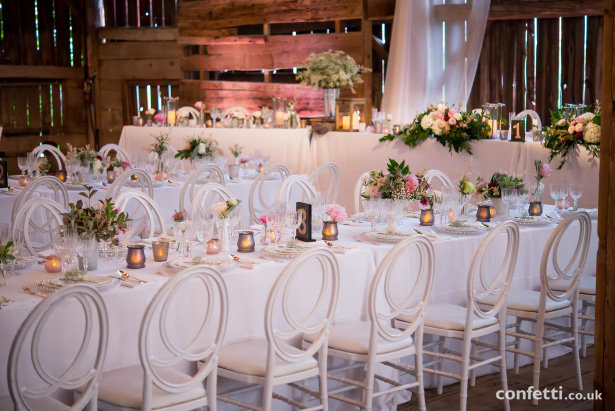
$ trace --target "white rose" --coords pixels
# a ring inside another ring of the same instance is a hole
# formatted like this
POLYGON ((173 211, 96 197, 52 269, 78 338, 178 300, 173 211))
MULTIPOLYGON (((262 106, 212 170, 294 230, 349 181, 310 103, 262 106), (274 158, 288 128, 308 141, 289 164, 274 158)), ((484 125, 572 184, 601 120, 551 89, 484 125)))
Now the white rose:
POLYGON ((438 127, 437 122, 432 128, 433 133, 438 136, 441 136, 443 131, 442 128, 438 127))
POLYGON ((461 113, 455 113, 454 118, 456 118, 454 119, 458 121, 462 120, 462 116, 461 113))
POLYGON ((227 201, 228 204, 232 206, 235 205, 239 204, 238 203, 236 198, 229 198, 227 201))
POLYGON ((423 117, 421 121, 421 126, 425 131, 433 126, 433 121, 431 117, 432 116, 427 115, 423 117))
POLYGON ((389 112, 386 116, 387 120, 392 120, 392 114, 390 113, 389 112))
POLYGON ((566 122, 565 119, 560 119, 557 123, 558 126, 562 126, 565 125, 566 122))
POLYGON ((366 187, 364 191, 364 195, 368 197, 371 197, 374 190, 374 186, 370 185, 366 187))
POLYGON ((570 126, 568 129, 568 133, 571 134, 575 134, 575 130, 574 127, 570 126))
POLYGON ((199 155, 203 155, 205 153, 206 149, 206 145, 203 143, 199 143, 197 151, 199 155))
POLYGON ((262 113, 261 111, 256 111, 253 113, 254 117, 259 118, 261 117, 262 113))
POLYGON ((575 126, 575 131, 578 132, 582 132, 583 130, 583 124, 579 123, 578 122, 575 126))
POLYGON ((94 172, 98 172, 102 167, 102 164, 100 160, 99 159, 95 159, 92 164, 92 167, 94 172))
POLYGON ((445 129, 447 127, 447 123, 442 119, 437 119, 436 122, 437 127, 441 129, 445 129))
POLYGON ((583 124, 586 124, 592 120, 595 116, 593 113, 589 112, 587 113, 586 113, 581 116, 584 119, 583 124))
POLYGON ((225 212, 227 208, 227 206, 226 202, 215 203, 211 208, 212 212, 219 217, 223 217, 225 212))
POLYGON ((437 109, 439 111, 444 112, 446 108, 446 105, 442 104, 438 104, 437 109))

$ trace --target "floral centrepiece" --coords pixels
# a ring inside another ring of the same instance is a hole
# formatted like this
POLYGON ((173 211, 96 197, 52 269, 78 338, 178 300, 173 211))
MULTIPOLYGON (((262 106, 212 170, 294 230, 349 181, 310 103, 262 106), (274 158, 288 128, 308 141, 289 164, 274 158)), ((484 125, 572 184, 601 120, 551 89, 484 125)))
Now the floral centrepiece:
POLYGON ((176 211, 171 217, 174 222, 182 222, 187 219, 187 214, 185 210, 180 210, 182 211, 176 211))
POLYGON ((155 123, 161 125, 165 123, 166 121, 166 120, 165 116, 161 113, 157 113, 154 117, 153 119, 155 123))
POLYGON ((5 266, 9 265, 10 263, 16 259, 15 254, 15 249, 12 241, 9 241, 5 244, 0 244, 0 278, 4 284, 5 280, 6 282, 5 266))
POLYGON ((600 104, 597 102, 592 112, 588 107, 585 113, 577 117, 570 119, 565 119, 565 109, 556 110, 551 112, 551 125, 543 130, 544 137, 543 146, 550 150, 549 161, 553 160, 556 156, 561 156, 561 162, 557 168, 561 169, 567 160, 569 154, 573 151, 578 150, 579 146, 583 146, 589 151, 593 158, 599 157, 600 151, 601 121, 601 117, 600 104))
POLYGON ((398 200, 414 200, 423 201, 428 193, 429 185, 422 173, 412 174, 409 169, 409 166, 405 164, 405 160, 399 163, 390 158, 387 167, 387 172, 381 171, 371 171, 364 184, 366 188, 362 196, 367 199, 374 198, 378 198, 398 200))
POLYGON ((41 175, 46 175, 49 171, 51 167, 51 163, 48 161, 46 157, 42 157, 38 162, 37 167, 40 174, 41 175))
POLYGON ((481 201, 485 201, 491 199, 496 199, 501 198, 502 190, 510 188, 520 190, 521 192, 525 192, 524 178, 513 175, 511 176, 501 171, 499 171, 493 174, 489 182, 478 176, 476 187, 476 191, 475 196, 481 201))
POLYGON ((222 154, 222 150, 219 148, 219 144, 215 139, 209 138, 209 139, 198 136, 188 140, 188 148, 180 150, 175 155, 176 158, 191 160, 202 158, 208 158, 213 159, 217 156, 222 154))
POLYGON ((336 222, 337 223, 345 221, 347 217, 346 209, 342 206, 338 204, 329 204, 326 208, 325 214, 329 217, 330 221, 336 222))
POLYGON ((121 168, 125 170, 128 169, 132 168, 131 167, 130 163, 126 162, 127 161, 122 161, 117 157, 116 156, 112 162, 111 161, 111 166, 115 168, 121 168))
POLYGON ((229 198, 228 200, 214 204, 211 208, 212 212, 218 217, 222 219, 228 218, 230 214, 242 201, 235 198, 229 198))
POLYGON ((410 148, 416 147, 433 135, 439 143, 448 148, 451 154, 453 150, 457 153, 465 151, 469 154, 473 153, 469 142, 486 138, 490 126, 484 121, 479 113, 473 112, 469 113, 443 103, 435 105, 429 105, 426 111, 418 115, 412 123, 403 126, 398 132, 387 135, 381 138, 379 142, 392 141, 396 138, 400 138, 410 148))
POLYGON ((237 160, 242 153, 244 148, 244 147, 238 144, 234 144, 234 145, 229 147, 229 150, 233 156, 233 158, 234 156, 237 160))
POLYGON ((354 94, 354 86, 363 82, 362 74, 371 70, 358 65, 354 59, 342 51, 334 51, 331 50, 317 54, 315 53, 310 54, 304 63, 305 70, 300 71, 296 74, 296 78, 304 85, 317 88, 329 89, 344 88, 350 88, 354 94))

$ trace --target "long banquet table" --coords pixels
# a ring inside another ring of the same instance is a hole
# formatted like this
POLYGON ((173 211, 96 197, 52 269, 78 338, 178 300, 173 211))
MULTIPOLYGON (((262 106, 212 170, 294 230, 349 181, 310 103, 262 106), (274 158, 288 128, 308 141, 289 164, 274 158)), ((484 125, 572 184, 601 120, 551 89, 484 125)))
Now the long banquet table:
MULTIPOLYGON (((159 274, 162 263, 153 262, 148 249, 146 269, 128 271, 132 274, 146 280, 147 284, 133 288, 116 287, 102 292, 109 314, 110 323, 109 346, 104 370, 114 370, 138 363, 137 341, 141 319, 149 302, 168 278, 159 274)), ((229 293, 229 320, 225 342, 233 342, 264 335, 264 309, 268 294, 274 281, 286 266, 285 262, 269 262, 254 269, 236 268, 223 274, 229 293)), ((340 267, 341 281, 340 296, 334 321, 366 320, 366 307, 368 291, 377 265, 393 246, 387 244, 375 245, 357 241, 360 233, 369 229, 366 225, 352 226, 341 225, 338 244, 356 247, 345 253, 335 255, 340 267)), ((441 237, 434 242, 436 261, 434 285, 431 301, 464 304, 466 296, 466 277, 474 254, 484 235, 472 236, 441 237)), ((41 298, 23 293, 22 286, 34 286, 35 281, 50 277, 36 264, 18 276, 9 278, 7 286, 0 288, 0 294, 16 301, 0 310, 0 396, 7 393, 6 369, 10 347, 18 328, 41 298)), ((521 227, 519 257, 512 286, 540 289, 539 264, 543 248, 555 225, 533 228, 521 227)), ((51 369, 61 369, 69 360, 55 356, 54 346, 74 346, 83 319, 70 310, 66 309, 54 314, 47 326, 55 331, 49 336, 47 350, 41 354, 51 369)), ((591 274, 595 269, 597 244, 596 224, 593 220, 590 250, 585 275, 591 274)), ((109 275, 126 265, 102 262, 94 274, 109 275)), ((192 308, 183 312, 185 317, 173 326, 180 328, 191 324, 198 310, 192 308)), ((489 263, 498 266, 505 247, 499 242, 490 254, 489 263)), ((395 409, 396 398, 388 396, 385 403, 379 403, 376 409, 395 409)), ((562 242, 564 248, 559 255, 565 257, 575 238, 574 233, 562 242)), ((412 218, 404 220, 403 229, 419 228, 418 221, 412 218)), ((221 392, 233 385, 222 379, 217 388, 221 392)), ((550 349, 550 356, 560 355, 568 349, 550 349)), ((495 368, 483 367, 478 369, 478 373, 496 372, 495 368)), ((455 371, 457 367, 445 363, 444 370, 455 371)), ((331 410, 344 408, 338 403, 332 402, 331 410)), ((296 297, 293 304, 308 303, 296 297)), ((248 254, 244 257, 255 259, 258 254, 248 254)), ((405 267, 413 267, 411 257, 405 267)), ((190 303, 199 304, 198 295, 190 303)), ((521 357, 522 364, 528 363, 529 359, 521 357)), ((512 357, 508 356, 508 365, 512 367, 512 357)), ((568 371, 571 376, 574 372, 572 364, 568 371)), ((427 377, 427 384, 433 386, 433 381, 427 377)), ((280 403, 276 403, 276 409, 283 409, 280 403)), ((219 404, 223 410, 228 408, 223 404, 219 404)), ((421 226, 422 230, 431 231, 421 226)), ((177 257, 172 253, 170 258, 177 257)))

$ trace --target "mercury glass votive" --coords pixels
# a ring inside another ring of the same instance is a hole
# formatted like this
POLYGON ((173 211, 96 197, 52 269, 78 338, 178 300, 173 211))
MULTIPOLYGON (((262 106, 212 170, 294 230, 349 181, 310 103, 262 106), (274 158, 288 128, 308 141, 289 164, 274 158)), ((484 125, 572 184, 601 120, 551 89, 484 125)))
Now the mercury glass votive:
POLYGON ((169 247, 169 241, 156 241, 152 243, 154 261, 158 262, 162 262, 167 261, 168 257, 169 247))
POLYGON ((66 182, 67 178, 67 174, 66 170, 57 170, 55 174, 58 179, 63 182, 66 182))
POLYGON ((322 235, 322 239, 328 241, 333 241, 338 240, 338 227, 337 222, 333 221, 325 221, 323 224, 322 235))
POLYGON ((255 243, 253 233, 252 231, 238 231, 238 238, 237 242, 238 252, 246 253, 255 252, 255 243))
POLYGON ((144 251, 145 245, 130 245, 126 248, 128 248, 126 259, 127 264, 127 268, 133 269, 137 269, 144 268, 146 259, 144 251))
POLYGON ((206 254, 211 254, 209 255, 217 254, 220 250, 219 242, 218 239, 211 239, 211 240, 207 242, 206 249, 206 254))
POLYGON ((108 184, 111 184, 116 180, 117 174, 115 170, 108 170, 107 173, 107 180, 108 184))
POLYGON ((19 184, 23 187, 25 187, 29 182, 28 176, 22 175, 19 180, 19 184))
POLYGON ((264 167, 262 163, 259 163, 258 169, 258 173, 261 173, 264 169, 264 167))
POLYGON ((543 210, 542 203, 537 201, 532 201, 529 206, 528 213, 531 216, 538 216, 542 215, 543 210))
POLYGON ((482 222, 489 222, 491 218, 491 213, 490 208, 492 208, 488 205, 478 205, 477 214, 476 213, 477 219, 477 221, 482 222))
POLYGON ((160 181, 164 179, 163 173, 159 171, 156 171, 154 175, 154 179, 157 181, 160 181))
POLYGON ((48 256, 44 264, 44 266, 45 270, 49 273, 60 273, 62 270, 62 259, 61 259, 55 255, 51 255, 49 256, 48 256))
POLYGON ((422 209, 421 212, 419 220, 421 226, 431 226, 433 225, 435 220, 434 213, 432 209, 422 209))
POLYGON ((496 216, 496 210, 494 206, 489 206, 490 214, 490 218, 495 218, 496 216))

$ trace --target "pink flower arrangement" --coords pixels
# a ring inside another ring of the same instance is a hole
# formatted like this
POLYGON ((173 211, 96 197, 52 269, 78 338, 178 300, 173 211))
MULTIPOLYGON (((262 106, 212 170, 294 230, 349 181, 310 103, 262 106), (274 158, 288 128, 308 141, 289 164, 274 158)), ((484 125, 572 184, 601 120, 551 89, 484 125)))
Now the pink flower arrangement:
POLYGON ((259 222, 266 226, 271 222, 274 220, 274 216, 270 215, 264 215, 258 218, 259 222))
POLYGON ((326 214, 330 217, 332 221, 337 222, 342 222, 346 220, 347 218, 347 214, 345 208, 340 205, 336 204, 331 204, 327 206, 326 210, 326 214))
POLYGON ((414 193, 414 192, 419 185, 419 182, 417 177, 413 174, 409 174, 406 179, 405 186, 406 184, 406 188, 410 194, 414 193))
POLYGON ((157 113, 154 117, 154 122, 157 123, 164 123, 166 120, 165 116, 161 113, 157 113))
POLYGON ((549 177, 551 173, 551 169, 549 165, 545 163, 540 167, 539 172, 542 177, 549 177))
POLYGON ((172 220, 175 222, 180 222, 184 221, 186 217, 186 213, 185 210, 180 210, 182 211, 176 211, 172 216, 172 220))
POLYGON ((240 157, 238 161, 239 161, 240 164, 244 164, 250 162, 250 158, 248 157, 240 157))
POLYGON ((199 110, 203 110, 205 108, 205 104, 201 101, 197 101, 194 106, 195 108, 199 110))

